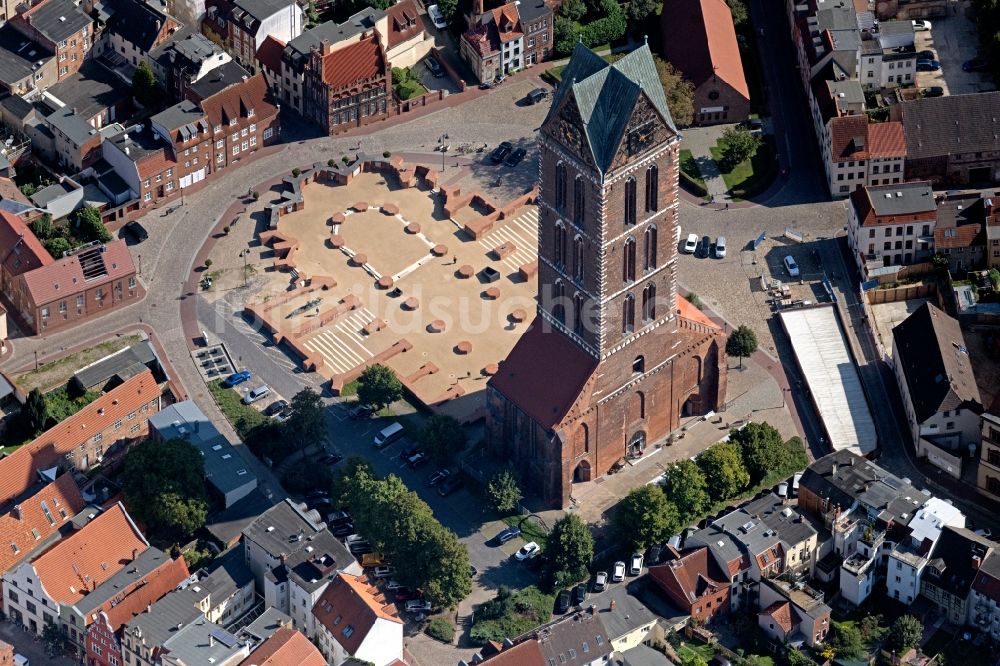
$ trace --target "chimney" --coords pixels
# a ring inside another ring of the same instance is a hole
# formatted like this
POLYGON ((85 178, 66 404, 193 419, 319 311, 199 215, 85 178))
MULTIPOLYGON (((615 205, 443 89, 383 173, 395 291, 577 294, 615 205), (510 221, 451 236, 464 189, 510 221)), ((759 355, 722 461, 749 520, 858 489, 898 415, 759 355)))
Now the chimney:
POLYGON ((214 647, 214 635, 210 631, 209 636, 209 647, 214 647))
POLYGON ((982 560, 979 555, 972 555, 972 568, 974 571, 978 571, 981 565, 982 560))
POLYGON ((12 512, 14 516, 17 520, 22 520, 21 505, 17 504, 13 506, 12 512))
POLYGON ((132 553, 132 561, 136 561, 139 552, 137 548, 133 548, 132 553))
POLYGON ((836 476, 838 471, 838 465, 837 461, 832 463, 831 472, 831 476, 836 476))
POLYGON ((328 55, 333 52, 333 47, 332 43, 328 40, 323 40, 321 43, 321 52, 324 56, 328 55))

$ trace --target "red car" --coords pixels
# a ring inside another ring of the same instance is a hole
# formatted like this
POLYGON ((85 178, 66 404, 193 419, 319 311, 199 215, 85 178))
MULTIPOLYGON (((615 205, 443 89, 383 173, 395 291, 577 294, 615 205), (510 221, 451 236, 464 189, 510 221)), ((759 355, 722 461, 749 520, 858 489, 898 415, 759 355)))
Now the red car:
POLYGON ((411 600, 423 599, 423 593, 419 590, 415 590, 405 587, 401 587, 394 591, 395 600, 398 602, 405 602, 411 600))

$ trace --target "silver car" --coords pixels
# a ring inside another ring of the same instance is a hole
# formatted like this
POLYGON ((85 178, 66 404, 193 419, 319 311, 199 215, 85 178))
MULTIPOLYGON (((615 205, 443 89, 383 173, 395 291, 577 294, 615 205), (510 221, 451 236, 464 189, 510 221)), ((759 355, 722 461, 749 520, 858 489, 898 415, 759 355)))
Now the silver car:
POLYGON ((723 235, 716 238, 714 254, 716 258, 723 259, 726 255, 726 239, 723 235))

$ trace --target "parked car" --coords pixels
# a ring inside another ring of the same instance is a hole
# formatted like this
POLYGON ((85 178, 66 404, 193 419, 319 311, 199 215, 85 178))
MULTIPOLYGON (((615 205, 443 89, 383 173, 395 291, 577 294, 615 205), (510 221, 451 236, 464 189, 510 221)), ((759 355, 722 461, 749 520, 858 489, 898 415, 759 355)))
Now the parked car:
POLYGON ((394 590, 394 597, 397 602, 404 602, 416 599, 422 599, 423 595, 421 591, 406 587, 400 587, 394 590))
POLYGON ((405 603, 405 610, 409 612, 422 612, 424 613, 432 611, 432 604, 428 601, 413 599, 405 603))
POLYGON ((250 390, 242 399, 243 403, 249 405, 265 397, 270 394, 270 388, 266 385, 261 385, 250 390))
POLYGON ((250 379, 252 373, 247 370, 243 370, 227 377, 222 383, 222 387, 230 388, 240 384, 250 379))
POLYGON ((572 601, 573 605, 581 606, 586 601, 588 594, 586 584, 581 583, 573 588, 572 597, 573 597, 572 601))
POLYGON ((336 464, 343 460, 343 456, 337 453, 330 453, 332 454, 327 454, 317 459, 317 463, 324 465, 331 466, 336 464))
POLYGON ((976 57, 964 62, 962 65, 962 70, 966 72, 970 72, 983 71, 989 68, 990 63, 989 59, 982 57, 976 57))
POLYGON ((531 541, 520 548, 515 554, 515 559, 519 561, 524 561, 533 557, 539 553, 540 547, 536 542, 531 541))
POLYGON ((557 596, 555 607, 555 612, 558 614, 565 614, 569 609, 571 602, 571 594, 569 590, 563 589, 557 596))
POLYGON ((294 413, 292 407, 287 407, 272 418, 277 422, 282 423, 288 421, 294 413))
POLYGON ((401 583, 394 579, 390 579, 385 587, 390 591, 397 591, 405 587, 401 583))
POLYGON ((355 531, 355 526, 351 523, 346 524, 331 528, 331 533, 334 537, 338 538, 342 538, 350 535, 355 531))
POLYGON ((450 469, 445 468, 437 470, 431 474, 427 481, 427 485, 432 487, 436 486, 446 479, 451 473, 450 469))
POLYGON ((694 254, 696 251, 698 246, 699 238, 696 234, 692 233, 687 236, 683 249, 683 253, 694 254))
POLYGON ((920 91, 921 96, 926 97, 939 97, 943 96, 945 92, 943 87, 939 86, 933 86, 929 87, 923 88, 920 91))
POLYGON ((275 416, 290 405, 288 403, 285 399, 279 399, 267 406, 263 412, 267 416, 275 416))
POLYGON ((911 23, 915 32, 925 31, 929 31, 932 29, 932 25, 930 21, 921 19, 913 20, 912 19, 911 23))
POLYGON ((719 236, 716 240, 715 245, 715 249, 714 254, 716 258, 721 259, 726 256, 726 246, 727 244, 725 236, 719 236))
POLYGON ((438 485, 438 492, 440 496, 445 497, 455 492, 462 487, 463 483, 462 477, 458 475, 452 475, 447 478, 438 485))
POLYGON ((370 405, 358 403, 349 410, 348 414, 351 419, 359 420, 370 417, 374 411, 370 405))
POLYGON ((521 535, 521 530, 517 527, 513 526, 509 526, 494 537, 495 542, 501 545, 521 535))
POLYGON ((643 556, 639 553, 635 553, 630 557, 629 575, 634 576, 638 576, 641 572, 643 565, 643 556))
POLYGON ((607 587, 608 583, 608 573, 604 571, 600 571, 596 574, 593 586, 594 592, 600 592, 604 591, 607 587))
POLYGON ((548 92, 543 88, 536 88, 529 92, 524 100, 530 105, 534 105, 544 100, 548 96, 548 92))
POLYGON ((657 544, 653 544, 648 549, 646 557, 646 561, 651 565, 659 564, 663 550, 661 545, 657 544))
POLYGON ((503 141, 490 153, 490 159, 493 164, 501 164, 513 150, 513 145, 507 141, 503 141))
POLYGON ((376 566, 374 569, 374 575, 376 579, 388 578, 394 575, 396 572, 394 568, 389 566, 384 565, 382 566, 376 566))
POLYGON ((327 521, 328 525, 335 526, 343 525, 349 523, 353 523, 353 519, 349 513, 345 511, 337 511, 339 512, 332 513, 327 516, 327 521))
POLYGON ((784 266, 791 277, 795 278, 800 276, 800 271, 798 266, 794 259, 791 255, 786 255, 783 259, 784 266))
POLYGON ((148 239, 148 231, 137 221, 132 221, 123 226, 123 231, 134 239, 137 243, 142 242, 148 239))
POLYGON ((504 160, 504 164, 509 167, 515 167, 523 160, 526 155, 526 150, 523 148, 517 148, 504 160))
POLYGON ((702 239, 700 251, 700 255, 706 258, 711 257, 711 240, 709 236, 703 236, 702 239))
POLYGON ((428 69, 435 78, 442 78, 445 72, 434 56, 428 55, 424 61, 428 69))
POLYGON ((420 446, 415 444, 410 444, 403 449, 400 453, 399 457, 401 461, 406 462, 410 458, 420 452, 420 446))
POLYGON ((941 68, 939 60, 930 60, 922 59, 916 61, 916 70, 925 72, 932 71, 937 71, 941 68))
POLYGON ((621 582, 625 580, 626 564, 622 561, 618 561, 614 563, 613 568, 612 576, 611 578, 612 582, 621 582))
POLYGON ((442 12, 437 4, 428 5, 428 13, 435 27, 439 29, 445 29, 448 24, 444 17, 442 12))
POLYGON ((937 54, 932 50, 927 49, 921 51, 916 54, 916 58, 918 59, 937 60, 937 54))
POLYGON ((413 455, 407 461, 408 466, 412 469, 417 469, 423 466, 429 462, 429 458, 422 452, 418 452, 413 455))

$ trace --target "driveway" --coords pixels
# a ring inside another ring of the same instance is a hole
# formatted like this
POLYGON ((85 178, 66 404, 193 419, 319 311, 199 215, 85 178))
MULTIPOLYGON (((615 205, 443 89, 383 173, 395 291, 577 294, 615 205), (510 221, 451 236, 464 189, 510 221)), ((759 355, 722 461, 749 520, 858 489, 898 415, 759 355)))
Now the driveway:
POLYGON ((942 86, 949 95, 976 93, 995 89, 985 72, 963 72, 962 64, 976 56, 979 42, 975 24, 967 13, 968 2, 952 3, 953 10, 961 6, 963 10, 943 18, 937 18, 932 21, 932 30, 915 33, 915 44, 917 51, 929 49, 937 53, 937 59, 941 64, 941 69, 935 72, 916 72, 917 87, 942 86))

